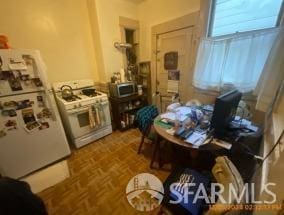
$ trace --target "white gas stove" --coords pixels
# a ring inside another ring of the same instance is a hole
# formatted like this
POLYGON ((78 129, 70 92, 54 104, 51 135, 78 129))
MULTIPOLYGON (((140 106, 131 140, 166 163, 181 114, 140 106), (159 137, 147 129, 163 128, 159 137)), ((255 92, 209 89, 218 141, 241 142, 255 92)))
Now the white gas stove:
POLYGON ((111 120, 110 115, 108 98, 106 94, 99 92, 95 90, 93 81, 88 79, 80 80, 65 82, 59 82, 53 84, 53 89, 55 93, 65 129, 68 137, 74 143, 77 148, 92 142, 108 134, 112 133, 111 120), (73 96, 67 99, 62 98, 61 86, 66 85, 72 87, 73 96), (88 90, 92 92, 87 93, 88 90))

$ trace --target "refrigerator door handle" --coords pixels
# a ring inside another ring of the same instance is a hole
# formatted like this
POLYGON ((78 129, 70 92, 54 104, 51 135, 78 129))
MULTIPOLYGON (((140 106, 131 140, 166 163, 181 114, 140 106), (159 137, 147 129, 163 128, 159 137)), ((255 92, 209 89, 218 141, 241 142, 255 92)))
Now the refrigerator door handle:
POLYGON ((54 97, 53 92, 51 89, 45 89, 45 92, 46 98, 49 104, 51 113, 52 113, 52 120, 54 121, 58 120, 56 118, 55 108, 57 108, 54 97), (52 100, 53 97, 53 102, 52 100))

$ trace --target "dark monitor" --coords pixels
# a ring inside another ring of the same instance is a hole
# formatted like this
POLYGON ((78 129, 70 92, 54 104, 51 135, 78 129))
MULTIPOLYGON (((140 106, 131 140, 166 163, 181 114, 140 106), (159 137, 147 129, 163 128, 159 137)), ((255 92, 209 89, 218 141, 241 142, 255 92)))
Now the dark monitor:
POLYGON ((242 96, 242 92, 241 94, 238 90, 233 90, 216 98, 214 109, 211 121, 211 128, 214 129, 214 133, 217 137, 221 137, 225 135, 229 124, 233 119, 236 113, 237 108, 242 96))

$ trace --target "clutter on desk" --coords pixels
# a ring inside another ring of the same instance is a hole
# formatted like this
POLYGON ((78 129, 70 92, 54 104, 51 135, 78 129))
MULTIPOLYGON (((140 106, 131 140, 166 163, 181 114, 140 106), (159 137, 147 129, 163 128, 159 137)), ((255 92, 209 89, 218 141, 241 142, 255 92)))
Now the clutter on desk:
POLYGON ((180 103, 173 103, 167 107, 167 112, 166 112, 163 114, 161 116, 162 119, 166 119, 170 121, 180 120, 178 121, 182 122, 189 117, 189 116, 192 112, 192 109, 189 107, 183 106, 182 107, 180 103))
POLYGON ((212 105, 203 105, 202 108, 203 111, 207 112, 211 112, 211 114, 214 110, 214 106, 212 105))
POLYGON ((156 119, 154 122, 155 124, 162 128, 169 129, 173 128, 174 130, 175 132, 175 129, 173 127, 173 125, 168 123, 168 122, 161 119, 156 119))
POLYGON ((247 104, 248 103, 242 100, 241 99, 238 105, 238 107, 236 111, 236 115, 241 116, 243 117, 241 118, 250 119, 252 118, 252 114, 250 110, 251 109, 249 105, 247 104))
POLYGON ((182 107, 180 103, 176 103, 169 105, 167 109, 169 111, 165 112, 167 113, 161 114, 161 121, 166 124, 170 124, 174 126, 174 128, 168 129, 167 132, 168 133, 184 140, 188 139, 194 132, 200 133, 203 135, 209 127, 210 124, 208 119, 206 118, 201 110, 195 107, 183 106, 182 107), (203 121, 204 118, 204 123, 203 121))
POLYGON ((161 115, 162 120, 163 119, 167 119, 165 120, 171 121, 173 122, 177 120, 181 122, 183 122, 187 117, 188 119, 188 116, 178 113, 180 112, 173 113, 175 112, 167 112, 161 115))
POLYGON ((173 103, 169 105, 168 104, 167 111, 174 112, 176 108, 180 107, 182 105, 178 102, 174 103, 173 103))
POLYGON ((172 127, 168 129, 167 128, 166 132, 171 135, 173 136, 176 130, 174 127, 172 127))
POLYGON ((207 137, 207 134, 206 133, 202 133, 194 131, 185 141, 186 142, 191 144, 195 146, 199 146, 203 144, 207 137))
POLYGON ((187 102, 186 102, 185 106, 193 107, 197 107, 202 105, 202 104, 199 100, 195 99, 193 99, 191 100, 187 102))
MULTIPOLYGON (((223 140, 218 139, 213 136, 214 128, 209 131, 210 127, 210 122, 214 107, 213 105, 209 105, 199 106, 195 105, 189 106, 183 106, 179 103, 174 103, 169 105, 166 113, 161 114, 160 124, 161 122, 165 125, 171 125, 171 127, 167 128, 166 132, 192 145, 197 148, 203 145, 209 144, 213 144, 226 149, 230 151, 232 144, 223 140)), ((238 129, 240 125, 244 128, 253 131, 257 131, 257 127, 253 125, 251 121, 242 118, 238 116, 236 116, 231 124, 236 126, 238 129)))
POLYGON ((180 107, 175 108, 175 110, 173 111, 178 112, 183 115, 189 115, 191 112, 191 108, 189 107, 184 106, 180 106, 180 107))
POLYGON ((239 116, 235 116, 234 121, 233 119, 230 123, 230 127, 235 128, 247 129, 251 131, 256 132, 258 131, 258 127, 252 124, 252 122, 246 119, 243 119, 239 116))

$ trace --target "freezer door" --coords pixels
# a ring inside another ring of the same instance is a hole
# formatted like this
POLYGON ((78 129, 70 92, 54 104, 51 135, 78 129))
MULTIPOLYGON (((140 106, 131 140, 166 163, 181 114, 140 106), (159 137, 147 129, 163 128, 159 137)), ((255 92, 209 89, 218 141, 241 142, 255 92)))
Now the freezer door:
POLYGON ((46 68, 43 62, 39 52, 35 50, 0 50, 0 96, 13 95, 38 91, 46 89, 50 89, 46 76, 46 68))
POLYGON ((15 178, 19 178, 56 161, 65 157, 70 154, 70 150, 60 119, 52 93, 37 92, 35 93, 5 97, 0 98, 1 100, 0 129, 0 173, 3 175, 15 178))

